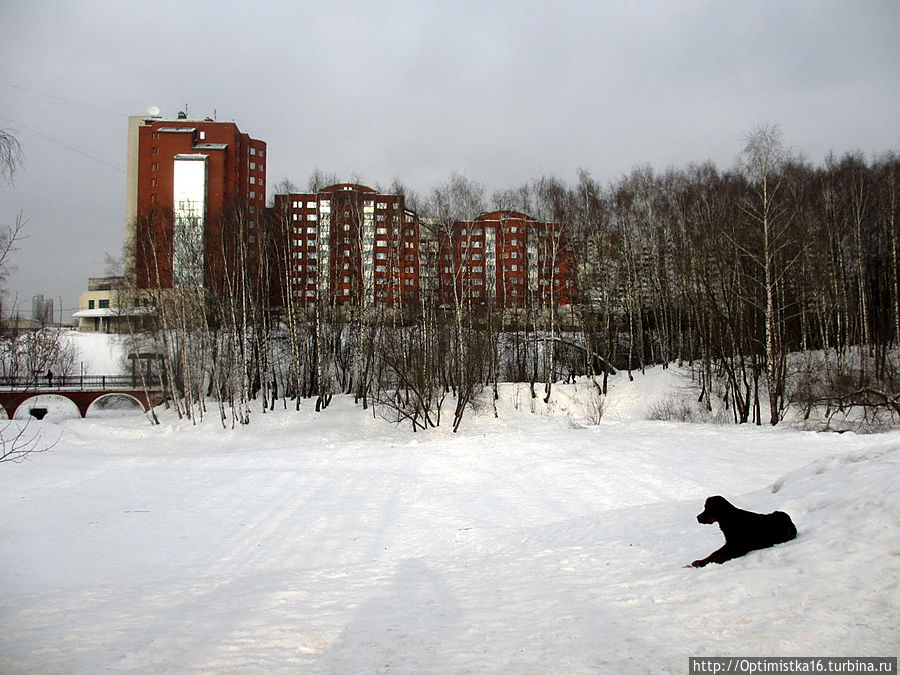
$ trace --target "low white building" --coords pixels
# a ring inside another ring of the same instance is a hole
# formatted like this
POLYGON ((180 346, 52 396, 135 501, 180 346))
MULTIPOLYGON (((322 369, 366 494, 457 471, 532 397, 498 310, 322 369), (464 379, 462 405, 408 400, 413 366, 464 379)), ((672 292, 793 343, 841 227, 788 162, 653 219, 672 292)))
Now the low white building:
POLYGON ((88 278, 88 290, 80 295, 79 310, 73 314, 73 318, 77 319, 79 332, 112 333, 123 333, 129 331, 134 318, 150 313, 150 308, 132 306, 132 303, 123 304, 124 278, 119 276, 88 278))

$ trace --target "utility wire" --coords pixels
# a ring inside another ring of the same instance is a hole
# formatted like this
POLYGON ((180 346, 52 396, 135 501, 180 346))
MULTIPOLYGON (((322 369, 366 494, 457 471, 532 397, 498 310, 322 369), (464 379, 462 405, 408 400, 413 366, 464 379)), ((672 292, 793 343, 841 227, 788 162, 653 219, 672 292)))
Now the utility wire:
POLYGON ((39 91, 5 82, 0 82, 0 86, 4 86, 10 88, 35 94, 60 101, 77 105, 87 108, 100 111, 109 114, 122 117, 128 117, 128 115, 120 112, 111 110, 92 104, 82 102, 60 96, 39 91))
POLYGON ((61 139, 50 134, 47 134, 36 129, 27 124, 16 120, 7 116, 1 116, 14 124, 20 126, 41 137, 51 142, 61 146, 84 157, 105 165, 125 174, 125 169, 121 166, 115 164, 68 144, 61 139))

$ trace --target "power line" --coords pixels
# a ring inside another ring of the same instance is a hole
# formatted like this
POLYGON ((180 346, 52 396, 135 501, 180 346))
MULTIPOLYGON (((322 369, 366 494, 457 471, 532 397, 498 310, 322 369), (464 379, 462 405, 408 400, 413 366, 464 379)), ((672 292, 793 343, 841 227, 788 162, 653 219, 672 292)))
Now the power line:
POLYGON ((0 82, 0 85, 10 88, 24 91, 60 101, 107 113, 115 116, 128 117, 128 115, 92 104, 82 102, 60 96, 39 91, 25 87, 4 82, 0 82))
POLYGON ((67 143, 61 139, 50 134, 45 133, 38 130, 25 123, 16 120, 7 116, 2 117, 16 125, 20 126, 41 137, 51 142, 61 146, 84 157, 88 158, 112 168, 124 174, 126 169, 120 166, 75 147, 67 143))

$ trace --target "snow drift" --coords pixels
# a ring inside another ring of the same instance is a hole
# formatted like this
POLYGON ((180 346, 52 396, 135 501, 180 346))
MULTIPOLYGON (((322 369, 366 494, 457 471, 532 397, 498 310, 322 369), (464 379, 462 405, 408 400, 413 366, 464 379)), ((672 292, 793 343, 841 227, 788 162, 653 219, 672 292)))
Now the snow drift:
POLYGON ((819 434, 794 430, 642 421, 650 404, 684 387, 674 370, 654 369, 633 381, 615 376, 600 425, 590 423, 589 384, 555 385, 550 406, 513 384, 503 388, 496 419, 489 403, 468 420, 459 435, 442 428, 414 434, 370 415, 339 396, 327 411, 255 413, 251 426, 225 432, 215 420, 195 427, 169 417, 157 428, 138 417, 43 422, 42 433, 62 438, 52 450, 23 463, 0 465, 0 672, 197 672, 412 673, 685 672, 689 655, 896 655, 898 648, 900 553, 897 536, 900 519, 900 435, 819 434), (800 531, 797 540, 702 570, 682 566, 722 545, 721 533, 694 520, 706 496, 721 493, 742 509, 788 511, 800 531))

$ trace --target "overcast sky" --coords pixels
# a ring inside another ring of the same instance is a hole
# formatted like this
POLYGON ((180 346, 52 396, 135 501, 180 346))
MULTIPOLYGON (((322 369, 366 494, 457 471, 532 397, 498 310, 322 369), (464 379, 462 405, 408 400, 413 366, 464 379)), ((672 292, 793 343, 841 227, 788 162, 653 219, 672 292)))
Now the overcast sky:
POLYGON ((25 159, 13 186, 0 186, 0 224, 9 225, 20 211, 28 222, 7 288, 29 315, 33 294, 50 296, 70 314, 89 277, 105 274, 105 254, 121 257, 124 229, 127 116, 157 105, 168 118, 186 108, 191 117, 214 116, 268 143, 269 189, 285 177, 304 188, 314 168, 388 187, 395 176, 422 195, 457 171, 484 184, 489 193, 551 173, 571 182, 582 167, 603 183, 614 180, 639 164, 659 169, 707 160, 729 168, 740 153, 743 135, 759 124, 780 124, 786 144, 817 164, 828 154, 858 150, 869 156, 900 148, 900 2, 724 1, 558 1, 266 2, 124 2, 3 0, 0 8, 0 127, 18 135, 25 159))

